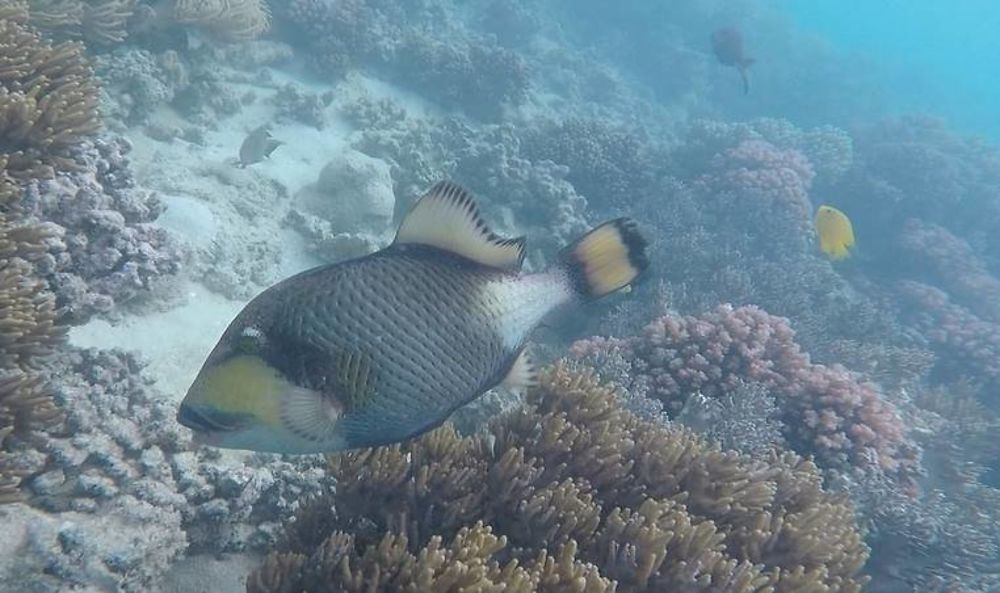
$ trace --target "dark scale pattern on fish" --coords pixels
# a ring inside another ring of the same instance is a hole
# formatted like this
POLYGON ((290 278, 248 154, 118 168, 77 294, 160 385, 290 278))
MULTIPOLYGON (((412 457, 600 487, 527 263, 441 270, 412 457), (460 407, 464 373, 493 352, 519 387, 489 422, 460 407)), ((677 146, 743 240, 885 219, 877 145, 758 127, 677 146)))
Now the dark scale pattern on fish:
POLYGON ((264 331, 277 338, 272 356, 286 359, 268 361, 311 388, 323 387, 336 372, 333 367, 338 353, 349 352, 371 357, 376 392, 357 409, 350 410, 342 422, 350 446, 368 446, 399 440, 427 430, 443 421, 451 411, 498 383, 512 364, 515 351, 506 350, 496 329, 498 311, 479 295, 484 284, 512 273, 485 267, 432 248, 409 246, 396 247, 371 257, 338 264, 292 277, 270 291, 259 305, 273 311, 271 326, 264 331), (321 352, 329 368, 305 365, 305 374, 290 372, 292 366, 315 357, 307 352, 321 352))

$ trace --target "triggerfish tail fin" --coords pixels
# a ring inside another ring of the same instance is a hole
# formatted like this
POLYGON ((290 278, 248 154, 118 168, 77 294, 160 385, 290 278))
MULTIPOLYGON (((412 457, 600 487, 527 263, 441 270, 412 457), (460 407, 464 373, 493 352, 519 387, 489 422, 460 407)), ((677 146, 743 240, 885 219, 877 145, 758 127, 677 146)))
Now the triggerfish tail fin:
POLYGON ((646 252, 648 243, 640 233, 635 222, 627 218, 619 218, 600 225, 565 248, 560 254, 558 264, 567 275, 576 294, 584 300, 596 299, 629 285, 650 264, 646 252))

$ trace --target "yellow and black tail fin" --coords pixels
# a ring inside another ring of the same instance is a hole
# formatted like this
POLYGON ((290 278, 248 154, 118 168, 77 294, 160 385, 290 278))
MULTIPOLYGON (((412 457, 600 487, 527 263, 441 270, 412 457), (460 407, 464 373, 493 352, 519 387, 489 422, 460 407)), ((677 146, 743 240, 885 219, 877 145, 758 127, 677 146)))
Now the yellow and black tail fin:
POLYGON ((567 274, 576 293, 585 300, 597 299, 628 285, 649 265, 646 250, 648 243, 640 233, 635 222, 627 218, 619 218, 601 224, 561 251, 559 264, 567 274))

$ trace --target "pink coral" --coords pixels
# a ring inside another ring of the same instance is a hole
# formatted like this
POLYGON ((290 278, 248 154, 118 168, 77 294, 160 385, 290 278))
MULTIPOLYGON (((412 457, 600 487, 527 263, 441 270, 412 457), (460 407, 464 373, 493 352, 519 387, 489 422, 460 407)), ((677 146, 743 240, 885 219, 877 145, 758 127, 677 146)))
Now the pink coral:
POLYGON ((648 386, 650 395, 660 400, 672 411, 677 412, 691 394, 698 393, 708 397, 719 397, 736 389, 744 380, 760 383, 771 389, 782 409, 788 440, 828 464, 837 466, 874 464, 885 471, 908 477, 916 468, 916 449, 909 441, 894 406, 884 400, 876 387, 842 367, 813 364, 795 341, 787 319, 771 315, 756 307, 723 305, 711 313, 700 316, 665 315, 649 323, 640 335, 622 339, 594 338, 578 342, 572 349, 573 355, 582 356, 602 350, 616 349, 632 362, 633 381, 648 386))
POLYGON ((905 223, 898 240, 900 246, 913 255, 917 264, 933 273, 944 287, 955 297, 971 308, 973 312, 994 321, 1000 321, 1000 281, 990 273, 985 262, 978 256, 968 242, 956 236, 942 226, 917 219, 909 219, 905 223))
POLYGON ((896 285, 897 293, 906 301, 908 314, 925 339, 935 346, 939 357, 938 364, 939 369, 959 375, 970 375, 982 377, 991 382, 1000 382, 1000 325, 983 319, 967 309, 953 302, 947 293, 937 288, 915 281, 902 281, 896 285))
POLYGON ((803 154, 795 149, 782 150, 765 141, 757 140, 745 140, 735 147, 726 150, 712 159, 714 174, 704 180, 718 191, 730 191, 746 197, 761 200, 767 205, 792 212, 796 220, 808 229, 812 208, 808 193, 814 176, 812 166, 803 154))
POLYGON ((717 211, 717 223, 730 230, 726 240, 742 242, 748 252, 767 254, 773 257, 783 257, 790 253, 801 253, 807 249, 811 225, 812 205, 808 194, 815 173, 806 157, 797 149, 781 149, 764 140, 750 139, 716 153, 708 159, 709 166, 690 183, 691 187, 708 209, 717 211))

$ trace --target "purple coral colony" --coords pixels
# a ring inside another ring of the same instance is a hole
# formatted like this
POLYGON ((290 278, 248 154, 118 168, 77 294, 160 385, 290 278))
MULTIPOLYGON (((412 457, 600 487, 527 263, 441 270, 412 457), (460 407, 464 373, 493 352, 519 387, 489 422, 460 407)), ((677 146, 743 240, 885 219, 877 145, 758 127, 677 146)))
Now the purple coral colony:
MULTIPOLYGON (((856 90, 826 88, 815 112, 804 113, 787 101, 798 75, 835 56, 807 45, 766 74, 765 41, 731 26, 733 19, 766 24, 773 16, 751 1, 648 3, 410 0, 2 0, 0 21, 0 592, 416 593, 855 593, 984 593, 1000 590, 1000 244, 1000 151, 926 116, 881 117, 856 90), (287 456, 199 447, 175 418, 178 403, 214 342, 248 299, 288 275, 315 265, 368 254, 390 242, 401 217, 421 192, 442 178, 465 185, 499 234, 528 237, 525 267, 537 270, 557 249, 601 220, 626 215, 638 219, 649 244, 650 269, 628 291, 560 315, 536 334, 532 349, 540 377, 526 393, 491 392, 455 413, 450 423, 400 444, 323 456, 287 456), (819 249, 813 215, 826 202, 850 215, 862 254, 834 262, 819 249), (710 39, 719 29, 737 37, 740 56, 722 61, 710 39), (733 66, 754 86, 745 96, 733 66)), ((762 26, 789 46, 798 32, 762 26)))

